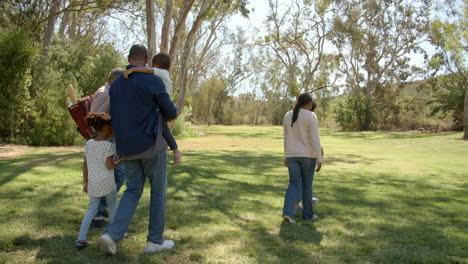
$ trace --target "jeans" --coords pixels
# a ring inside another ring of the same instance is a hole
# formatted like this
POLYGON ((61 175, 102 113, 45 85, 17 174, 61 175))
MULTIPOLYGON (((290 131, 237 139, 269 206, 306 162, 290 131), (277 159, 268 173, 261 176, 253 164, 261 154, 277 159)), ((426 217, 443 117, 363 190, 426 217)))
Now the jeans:
POLYGON ((92 220, 98 209, 101 198, 105 197, 108 203, 109 209, 109 221, 112 222, 114 218, 116 212, 117 204, 117 191, 115 190, 102 197, 89 197, 89 204, 88 209, 82 220, 82 221, 79 233, 78 240, 87 241, 87 234, 92 220))
MULTIPOLYGON (((118 167, 114 168, 114 171, 115 181, 117 189, 117 194, 123 185, 125 180, 125 168, 123 164, 120 164, 118 167)), ((96 215, 93 217, 103 217, 105 211, 107 207, 107 203, 105 197, 101 197, 99 205, 96 215)))
POLYGON ((158 244, 164 243, 163 235, 165 224, 166 190, 167 180, 166 174, 167 164, 167 151, 164 149, 157 153, 155 159, 149 159, 127 160, 123 162, 126 170, 126 189, 121 198, 115 217, 114 222, 109 224, 106 229, 105 234, 109 235, 113 240, 117 242, 123 239, 124 235, 127 230, 143 192, 146 177, 148 177, 150 184, 150 213, 147 240, 158 244))
POLYGON ((289 174, 289 184, 285 196, 283 211, 283 215, 293 217, 295 204, 297 200, 298 193, 302 190, 303 211, 303 220, 309 220, 313 218, 312 195, 312 185, 316 164, 316 158, 298 157, 287 158, 287 162, 289 174))

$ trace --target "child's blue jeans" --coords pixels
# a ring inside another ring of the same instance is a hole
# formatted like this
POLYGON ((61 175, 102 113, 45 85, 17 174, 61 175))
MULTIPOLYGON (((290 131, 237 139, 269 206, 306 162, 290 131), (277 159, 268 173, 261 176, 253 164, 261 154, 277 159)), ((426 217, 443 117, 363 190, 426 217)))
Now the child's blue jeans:
MULTIPOLYGON (((83 218, 80 229, 79 233, 78 240, 83 241, 87 241, 87 234, 92 220, 97 211, 102 197, 89 197, 89 204, 88 209, 86 213, 83 218)), ((112 222, 114 218, 117 207, 117 190, 113 190, 108 194, 104 196, 106 199, 109 211, 109 222, 112 222)))
MULTIPOLYGON (((114 171, 115 181, 117 189, 117 194, 123 185, 125 180, 125 169, 123 164, 120 164, 118 167, 114 168, 114 171)), ((96 215, 94 216, 95 218, 99 217, 103 217, 104 214, 107 207, 107 203, 104 195, 103 197, 101 197, 99 206, 96 215)), ((115 158, 114 161, 116 160, 115 158)))

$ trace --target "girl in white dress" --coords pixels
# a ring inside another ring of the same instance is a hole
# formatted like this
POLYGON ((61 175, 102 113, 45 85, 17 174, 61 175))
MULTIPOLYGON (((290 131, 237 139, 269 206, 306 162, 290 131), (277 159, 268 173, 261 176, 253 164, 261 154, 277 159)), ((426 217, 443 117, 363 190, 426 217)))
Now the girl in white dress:
POLYGON ((89 195, 89 207, 82 221, 78 238, 74 246, 80 249, 88 247, 87 234, 93 217, 97 212, 101 197, 105 197, 109 208, 109 222, 113 221, 117 205, 117 194, 113 171, 121 162, 120 158, 114 162, 113 157, 115 154, 115 145, 107 140, 114 134, 110 122, 110 116, 105 113, 91 113, 86 116, 85 120, 89 126, 93 128, 98 133, 96 138, 88 140, 85 145, 85 157, 83 167, 83 191, 89 195))

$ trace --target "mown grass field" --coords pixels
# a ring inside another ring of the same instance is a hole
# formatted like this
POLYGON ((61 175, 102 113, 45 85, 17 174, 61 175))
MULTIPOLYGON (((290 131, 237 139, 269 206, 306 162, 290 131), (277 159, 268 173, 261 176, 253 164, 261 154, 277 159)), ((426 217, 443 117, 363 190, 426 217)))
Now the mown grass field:
MULTIPOLYGON (((461 133, 435 134, 376 132, 353 133, 322 130, 321 135, 325 158, 322 171, 315 176, 314 195, 322 200, 314 207, 320 218, 314 222, 300 222, 295 225, 282 223, 281 212, 288 180, 287 169, 282 166, 282 127, 215 126, 199 128, 205 132, 205 136, 178 141, 183 152, 183 166, 169 169, 166 238, 175 240, 176 248, 172 251, 156 254, 143 254, 147 230, 149 193, 145 192, 130 227, 129 237, 119 244, 117 256, 104 256, 94 244, 84 250, 76 250, 73 246, 87 203, 87 196, 81 192, 81 165, 83 152, 81 147, 63 148, 35 148, 18 157, 0 161, 0 263, 280 263, 468 263, 468 142, 460 140, 461 133)), ((96 242, 103 229, 90 228, 89 240, 96 242)))

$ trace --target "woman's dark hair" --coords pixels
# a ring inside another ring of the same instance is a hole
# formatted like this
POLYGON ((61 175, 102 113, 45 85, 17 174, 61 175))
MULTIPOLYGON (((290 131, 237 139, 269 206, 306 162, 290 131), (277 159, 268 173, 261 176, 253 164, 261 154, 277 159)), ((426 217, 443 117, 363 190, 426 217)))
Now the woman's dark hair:
POLYGON ((312 102, 312 98, 309 93, 304 93, 298 96, 296 104, 293 110, 293 115, 291 125, 291 127, 293 127, 293 123, 298 119, 298 115, 301 107, 302 107, 307 104, 312 102))
POLYGON ((110 120, 111 118, 109 114, 101 112, 97 113, 93 112, 91 112, 87 114, 87 115, 84 119, 88 126, 93 128, 97 131, 101 131, 105 126, 109 126, 111 125, 110 120))
POLYGON ((312 103, 312 106, 311 111, 314 112, 317 106, 317 104, 314 100, 312 103))

